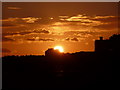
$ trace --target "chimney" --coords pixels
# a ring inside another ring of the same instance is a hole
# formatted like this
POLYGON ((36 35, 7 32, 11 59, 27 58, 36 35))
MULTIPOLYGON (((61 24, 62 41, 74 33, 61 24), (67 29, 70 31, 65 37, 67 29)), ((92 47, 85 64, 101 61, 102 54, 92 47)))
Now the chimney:
POLYGON ((103 40, 103 37, 100 37, 100 40, 103 40))

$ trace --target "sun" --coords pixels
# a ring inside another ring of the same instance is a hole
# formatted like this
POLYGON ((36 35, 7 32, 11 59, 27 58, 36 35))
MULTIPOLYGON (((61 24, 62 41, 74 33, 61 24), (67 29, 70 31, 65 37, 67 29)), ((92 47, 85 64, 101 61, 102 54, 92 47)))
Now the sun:
POLYGON ((59 50, 59 52, 64 52, 64 50, 62 46, 56 46, 55 45, 54 50, 59 50))

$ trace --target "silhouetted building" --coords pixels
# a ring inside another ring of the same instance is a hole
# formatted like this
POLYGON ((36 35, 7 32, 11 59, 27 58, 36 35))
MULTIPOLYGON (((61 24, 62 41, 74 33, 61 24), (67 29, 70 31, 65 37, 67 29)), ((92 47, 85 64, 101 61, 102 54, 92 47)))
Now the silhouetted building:
POLYGON ((119 52, 120 50, 120 34, 117 35, 115 34, 112 36, 107 40, 103 40, 103 37, 100 37, 100 40, 96 40, 95 43, 95 52, 119 52))
POLYGON ((60 54, 59 50, 54 50, 53 48, 49 48, 49 49, 45 51, 45 56, 53 56, 60 55, 60 54))

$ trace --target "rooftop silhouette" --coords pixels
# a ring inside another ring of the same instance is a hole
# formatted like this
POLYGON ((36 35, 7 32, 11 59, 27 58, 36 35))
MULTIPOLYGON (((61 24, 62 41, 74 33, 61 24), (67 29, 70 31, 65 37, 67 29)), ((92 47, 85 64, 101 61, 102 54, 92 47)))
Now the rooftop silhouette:
POLYGON ((103 37, 100 37, 100 40, 96 40, 95 43, 95 52, 103 52, 101 53, 108 52, 119 52, 120 50, 120 34, 115 34, 112 36, 107 40, 103 40, 103 37))

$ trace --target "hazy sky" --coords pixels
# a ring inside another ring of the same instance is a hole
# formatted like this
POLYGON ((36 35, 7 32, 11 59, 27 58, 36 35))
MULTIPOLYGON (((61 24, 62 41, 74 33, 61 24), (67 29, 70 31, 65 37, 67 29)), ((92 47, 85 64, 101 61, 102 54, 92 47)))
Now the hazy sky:
POLYGON ((93 3, 95 2, 87 3, 37 3, 39 2, 33 3, 23 3, 17 2, 19 3, 3 3, 3 18, 14 17, 26 17, 30 16, 37 17, 41 16, 42 17, 47 17, 51 16, 54 17, 61 15, 74 15, 79 14, 96 15, 116 15, 117 9, 117 4, 115 3, 93 3), (13 10, 12 8, 12 10, 6 7, 17 7, 22 9, 13 10))
POLYGON ((98 39, 101 35, 102 36, 107 39, 110 36, 115 33, 117 33, 117 27, 118 9, 117 3, 114 2, 110 3, 111 2, 103 3, 96 3, 93 2, 89 3, 59 3, 41 3, 19 2, 17 3, 13 2, 11 3, 3 2, 3 9, 2 13, 3 17, 2 23, 3 22, 3 31, 2 35, 3 49, 3 54, 6 55, 21 55, 32 54, 36 55, 40 54, 44 54, 45 50, 47 50, 47 49, 55 46, 60 45, 63 47, 65 52, 69 52, 72 53, 82 51, 94 51, 94 40, 98 39))

